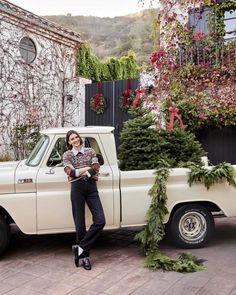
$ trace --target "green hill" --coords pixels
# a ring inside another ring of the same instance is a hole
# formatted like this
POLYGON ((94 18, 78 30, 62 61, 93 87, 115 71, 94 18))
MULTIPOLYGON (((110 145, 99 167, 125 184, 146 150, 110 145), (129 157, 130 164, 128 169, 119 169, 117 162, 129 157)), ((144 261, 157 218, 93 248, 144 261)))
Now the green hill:
POLYGON ((137 60, 139 64, 147 61, 154 48, 154 42, 152 36, 152 23, 155 23, 158 15, 158 9, 149 9, 141 11, 143 12, 111 18, 105 18, 90 16, 72 16, 71 14, 55 16, 45 16, 47 19, 81 34, 82 39, 87 41, 91 44, 94 55, 95 53, 100 59, 105 59, 110 56, 119 57, 126 55, 129 49, 133 50, 136 54, 137 60))

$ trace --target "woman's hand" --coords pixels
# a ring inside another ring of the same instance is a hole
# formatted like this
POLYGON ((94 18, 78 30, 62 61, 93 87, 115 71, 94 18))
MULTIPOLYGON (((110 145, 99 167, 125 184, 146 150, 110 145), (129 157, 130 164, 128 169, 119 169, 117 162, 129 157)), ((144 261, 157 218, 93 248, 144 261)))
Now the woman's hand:
POLYGON ((92 168, 90 167, 82 167, 84 168, 80 168, 79 171, 80 172, 79 175, 82 176, 86 175, 86 172, 90 169, 92 168))
POLYGON ((66 166, 64 169, 65 172, 69 177, 72 170, 69 166, 66 166))
POLYGON ((100 165, 98 163, 94 163, 92 166, 92 168, 95 172, 97 174, 98 173, 100 169, 100 165))
MULTIPOLYGON (((88 166, 86 167, 85 167, 78 169, 79 171, 79 176, 85 176, 87 171, 92 168, 88 166)), ((67 165, 64 169, 65 173, 69 176, 73 176, 71 174, 71 172, 75 170, 68 166, 67 165)))

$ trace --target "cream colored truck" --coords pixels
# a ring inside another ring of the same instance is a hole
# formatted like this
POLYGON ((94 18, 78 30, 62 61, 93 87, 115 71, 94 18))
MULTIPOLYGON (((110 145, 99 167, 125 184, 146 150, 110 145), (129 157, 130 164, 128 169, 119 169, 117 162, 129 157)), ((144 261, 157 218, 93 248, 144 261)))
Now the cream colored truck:
MULTIPOLYGON (((69 128, 56 128, 42 131, 42 135, 28 159, 14 162, 0 162, 0 255, 6 250, 10 239, 10 224, 15 223, 24 234, 41 234, 64 233, 74 231, 70 198, 70 185, 65 174, 61 163, 63 154, 66 149, 65 136, 69 128)), ((116 149, 113 131, 114 127, 86 127, 82 128, 75 128, 84 139, 85 145, 91 147, 104 158, 104 163, 101 167, 98 185, 100 195, 105 212, 106 220, 106 229, 116 229, 122 227, 139 226, 145 224, 145 216, 150 204, 150 199, 148 192, 154 181, 154 170, 120 171, 118 165, 116 149)), ((175 168, 171 170, 167 185, 168 205, 169 213, 166 218, 168 232, 175 244, 183 248, 193 248, 202 247, 210 238, 214 230, 214 223, 213 214, 219 214, 227 216, 236 216, 236 190, 226 183, 214 185, 208 192, 202 184, 195 184, 190 188, 187 182, 188 176, 188 169, 182 168, 175 168)), ((87 225, 91 224, 91 217, 88 210, 87 215, 87 225)))

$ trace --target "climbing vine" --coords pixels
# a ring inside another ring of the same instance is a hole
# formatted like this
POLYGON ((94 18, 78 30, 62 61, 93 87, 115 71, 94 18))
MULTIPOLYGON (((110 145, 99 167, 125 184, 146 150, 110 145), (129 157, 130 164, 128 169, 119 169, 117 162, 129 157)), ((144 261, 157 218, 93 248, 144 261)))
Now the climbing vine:
MULTIPOLYGON (((66 125, 78 125, 80 121, 80 114, 82 106, 81 101, 81 90, 84 84, 83 79, 75 79, 74 71, 75 65, 74 52, 74 48, 68 46, 66 39, 58 42, 60 34, 55 36, 46 29, 39 35, 36 30, 32 31, 31 26, 27 25, 22 25, 22 15, 27 16, 31 24, 32 20, 29 13, 15 12, 14 20, 10 17, 0 16, 0 125, 0 155, 10 155, 3 158, 7 159, 11 158, 17 160, 22 159, 25 153, 19 150, 25 140, 27 142, 27 135, 22 137, 23 143, 18 140, 20 133, 18 127, 22 130, 22 126, 33 124, 40 125, 40 129, 66 125), (34 62, 29 64, 24 61, 20 54, 19 45, 21 39, 26 36, 30 36, 37 46, 37 57, 34 62), (73 95, 73 101, 67 100, 67 95, 73 95)), ((39 19, 34 14, 33 19, 39 19)), ((10 3, 5 5, 10 6, 10 3)))
POLYGON ((219 4, 214 1, 211 1, 211 4, 216 17, 216 21, 215 26, 217 35, 223 37, 225 33, 224 14, 227 11, 232 11, 236 9, 236 1, 234 0, 229 0, 227 1, 223 1, 223 2, 219 4))
POLYGON ((14 155, 15 155, 17 159, 23 159, 27 157, 30 153, 34 147, 38 140, 40 136, 40 130, 39 132, 40 127, 38 123, 32 122, 26 122, 17 125, 13 128, 11 136, 11 145, 14 151, 14 155))

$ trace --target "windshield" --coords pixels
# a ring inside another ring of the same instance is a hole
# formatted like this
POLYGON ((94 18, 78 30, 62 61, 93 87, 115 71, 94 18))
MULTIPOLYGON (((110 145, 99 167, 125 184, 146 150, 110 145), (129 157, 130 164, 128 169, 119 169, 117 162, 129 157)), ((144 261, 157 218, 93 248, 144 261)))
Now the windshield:
POLYGON ((49 142, 49 137, 45 135, 42 135, 41 137, 34 148, 26 161, 26 163, 25 164, 29 166, 37 166, 40 162, 44 154, 49 142))

